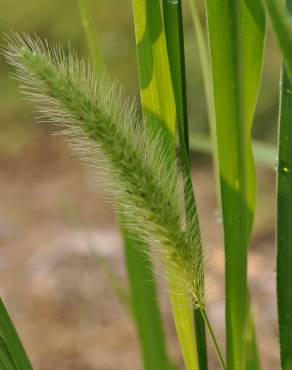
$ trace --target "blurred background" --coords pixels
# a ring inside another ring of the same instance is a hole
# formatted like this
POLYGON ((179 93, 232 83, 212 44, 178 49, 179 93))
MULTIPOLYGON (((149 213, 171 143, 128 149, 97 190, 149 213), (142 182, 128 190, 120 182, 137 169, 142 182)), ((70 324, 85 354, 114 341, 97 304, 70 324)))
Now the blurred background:
MULTIPOLYGON (((21 99, 17 82, 9 77, 11 70, 0 55, 0 293, 6 303, 36 370, 138 370, 142 369, 134 326, 127 308, 115 292, 117 285, 120 291, 127 290, 127 280, 123 262, 123 250, 114 215, 103 195, 93 184, 85 168, 73 157, 60 136, 52 136, 52 127, 34 122, 31 105, 21 99)), ((274 261, 275 177, 273 160, 263 166, 258 164, 258 203, 253 238, 250 249, 249 276, 261 353, 265 370, 279 369, 277 340, 274 261)), ((77 0, 0 0, 0 43, 3 43, 3 33, 11 31, 35 33, 51 41, 59 41, 66 46, 70 42, 83 57, 88 53, 80 20, 77 0)), ((224 343, 223 245, 220 214, 216 202, 216 192, 210 155, 192 152, 192 172, 201 221, 204 243, 208 256, 208 309, 216 331, 224 343)), ((119 80, 130 96, 139 98, 137 69, 131 0, 92 0, 92 9, 101 49, 110 74, 119 80)), ((280 58, 275 41, 269 33, 267 38, 263 78, 255 120, 253 134, 256 139, 275 145, 276 139, 280 58)), ((195 134, 208 134, 207 115, 195 36, 188 6, 185 1, 185 39, 191 131, 195 134)), ((181 363, 165 287, 161 281, 161 301, 172 357, 181 363)), ((212 369, 216 369, 216 362, 211 355, 212 369)))

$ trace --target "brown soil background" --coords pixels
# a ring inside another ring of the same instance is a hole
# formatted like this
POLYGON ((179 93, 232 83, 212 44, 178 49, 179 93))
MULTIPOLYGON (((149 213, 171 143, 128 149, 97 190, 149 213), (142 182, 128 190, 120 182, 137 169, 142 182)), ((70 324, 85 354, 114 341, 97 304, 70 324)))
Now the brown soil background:
MULTIPOLYGON (((109 271, 113 272, 127 289, 127 280, 123 262, 123 251, 113 212, 100 191, 94 186, 87 172, 71 154, 60 137, 51 136, 48 131, 40 127, 22 152, 23 158, 11 154, 0 160, 0 290, 36 369, 43 370, 59 369, 64 370, 142 370, 134 326, 125 306, 118 300, 109 277, 109 271)), ((264 370, 279 369, 277 346, 274 257, 274 201, 273 196, 274 172, 266 170, 259 170, 259 185, 258 208, 254 234, 250 249, 249 268, 249 278, 264 370)), ((216 332, 224 344, 224 274, 222 234, 221 225, 218 220, 213 176, 209 160, 205 159, 197 167, 193 167, 193 178, 198 200, 205 248, 208 256, 208 310, 216 332)), ((161 281, 161 300, 172 357, 181 363, 164 282, 161 281)), ((218 368, 211 348, 211 369, 218 368)))

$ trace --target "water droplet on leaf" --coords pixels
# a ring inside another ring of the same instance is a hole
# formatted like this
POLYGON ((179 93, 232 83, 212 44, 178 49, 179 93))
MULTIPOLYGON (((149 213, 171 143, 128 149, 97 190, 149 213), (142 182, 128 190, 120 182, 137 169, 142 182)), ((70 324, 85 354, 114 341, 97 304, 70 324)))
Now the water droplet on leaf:
POLYGON ((284 162, 280 161, 279 163, 278 159, 276 159, 276 163, 274 167, 274 169, 278 172, 282 174, 287 174, 289 173, 289 169, 288 165, 284 162))
POLYGON ((288 174, 289 172, 289 167, 288 169, 287 165, 280 165, 278 169, 281 174, 288 174))

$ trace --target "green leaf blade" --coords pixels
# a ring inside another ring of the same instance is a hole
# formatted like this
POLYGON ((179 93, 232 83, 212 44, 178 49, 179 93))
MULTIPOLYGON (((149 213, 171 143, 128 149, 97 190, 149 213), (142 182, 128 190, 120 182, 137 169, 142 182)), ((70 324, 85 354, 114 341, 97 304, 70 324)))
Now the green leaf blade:
MULTIPOLYGON (((167 140, 172 143, 173 150, 170 154, 175 161, 175 140, 176 118, 176 107, 166 43, 166 39, 160 9, 160 4, 158 0, 133 0, 138 62, 139 67, 140 87, 141 100, 144 116, 146 119, 146 125, 152 129, 161 131, 163 128, 167 140)), ((192 310, 188 302, 183 299, 182 295, 177 293, 175 287, 169 286, 170 290, 170 294, 176 328, 185 363, 186 370, 195 370, 199 369, 198 358, 195 341, 193 320, 190 320, 190 313, 192 310), (179 325, 182 321, 185 325, 179 325)))
MULTIPOLYGON (((195 198, 192 186, 192 182, 190 170, 189 147, 189 131, 187 109, 187 100, 186 83, 185 64, 184 41, 183 28, 182 5, 180 0, 174 3, 164 0, 163 5, 165 30, 167 47, 172 82, 176 107, 179 142, 179 150, 181 161, 184 180, 184 189, 185 203, 190 204, 189 220, 186 222, 191 222, 196 219, 195 216, 197 212, 195 198)), ((208 368, 206 340, 205 325, 199 309, 194 309, 194 320, 197 351, 200 370, 205 370, 208 368)), ((201 248, 202 250, 202 241, 201 248)))
MULTIPOLYGON (((3 367, 3 370, 17 370, 15 364, 7 346, 6 343, 2 337, 0 337, 0 363, 3 367)), ((1 368, 2 370, 2 367, 1 368)))
POLYGON ((248 312, 247 265, 247 249, 250 237, 255 207, 255 173, 251 147, 251 128, 261 70, 263 43, 265 30, 261 6, 254 6, 248 1, 225 1, 207 0, 208 23, 212 64, 216 119, 220 174, 222 207, 224 226, 226 273, 226 320, 227 342, 227 369, 232 370, 242 370, 246 368, 246 356, 244 335, 248 312))
POLYGON ((292 112, 292 85, 291 81, 292 73, 292 29, 291 24, 292 0, 286 1, 286 6, 284 1, 272 0, 266 0, 268 10, 284 59, 284 64, 282 70, 281 82, 279 125, 278 146, 277 185, 277 293, 278 315, 281 359, 281 366, 282 370, 292 370, 292 338, 291 334, 292 328, 292 292, 287 284, 292 278, 291 231, 292 179, 291 175, 292 155, 292 132, 291 128, 292 112))
MULTIPOLYGON (((33 370, 29 360, 22 344, 19 338, 15 328, 11 320, 2 300, 0 298, 0 332, 9 352, 10 353, 0 357, 3 363, 5 363, 9 370, 12 369, 14 370, 13 365, 10 360, 13 359, 13 363, 14 363, 17 370, 33 370)), ((3 346, 1 352, 0 350, 0 355, 3 355, 3 346)))
MULTIPOLYGON (((292 47, 291 49, 292 41, 292 30, 289 11, 286 9, 284 1, 280 0, 266 0, 266 2, 269 13, 276 35, 282 52, 284 57, 285 61, 290 77, 292 76, 292 47)), ((289 0, 288 5, 290 9, 291 6, 289 0)))
POLYGON ((171 369, 170 363, 167 354, 164 333, 159 312, 159 305, 157 295, 155 279, 153 272, 153 267, 149 256, 143 252, 144 248, 135 240, 133 235, 128 230, 124 229, 123 231, 125 247, 125 256, 130 286, 131 304, 136 322, 138 333, 141 340, 141 344, 143 355, 145 370, 160 369, 171 369))
POLYGON ((97 69, 101 69, 104 63, 102 55, 98 44, 98 40, 91 9, 89 0, 78 0, 81 19, 88 47, 92 61, 97 69))
POLYGON ((291 234, 292 226, 291 210, 292 204, 292 129, 291 123, 292 117, 292 85, 288 75, 287 71, 283 68, 282 77, 280 122, 279 133, 279 149, 277 179, 277 289, 278 311, 279 328, 282 370, 292 370, 292 338, 291 334, 292 330, 292 291, 287 284, 292 278, 292 257, 291 250, 292 232, 291 234))
POLYGON ((135 23, 135 28, 140 84, 141 100, 144 114, 148 119, 148 123, 155 127, 156 126, 166 128, 173 137, 174 135, 176 126, 175 121, 176 117, 174 96, 173 93, 166 47, 165 32, 164 34, 159 1, 155 0, 151 1, 147 0, 133 0, 133 4, 135 23))

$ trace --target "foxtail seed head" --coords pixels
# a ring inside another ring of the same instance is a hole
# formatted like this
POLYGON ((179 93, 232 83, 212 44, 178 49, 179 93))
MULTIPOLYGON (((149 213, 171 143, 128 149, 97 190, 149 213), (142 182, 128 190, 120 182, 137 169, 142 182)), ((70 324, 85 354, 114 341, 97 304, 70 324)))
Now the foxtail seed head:
POLYGON ((79 61, 72 50, 67 57, 59 46, 50 46, 36 38, 34 39, 27 35, 23 37, 14 34, 7 37, 8 44, 3 50, 8 62, 15 67, 17 79, 22 83, 21 88, 27 98, 33 101, 37 109, 46 119, 64 126, 64 132, 69 138, 70 145, 84 160, 100 170, 104 181, 111 194, 111 198, 118 212, 122 214, 127 226, 133 230, 135 235, 147 243, 150 251, 160 255, 164 263, 168 278, 173 275, 181 284, 181 289, 189 291, 196 306, 202 307, 204 299, 203 265, 202 252, 197 217, 191 223, 193 227, 184 228, 184 217, 177 199, 177 168, 174 158, 168 153, 174 149, 165 138, 164 133, 144 129, 136 111, 135 104, 126 99, 120 88, 103 73, 97 77, 83 60, 79 61))

